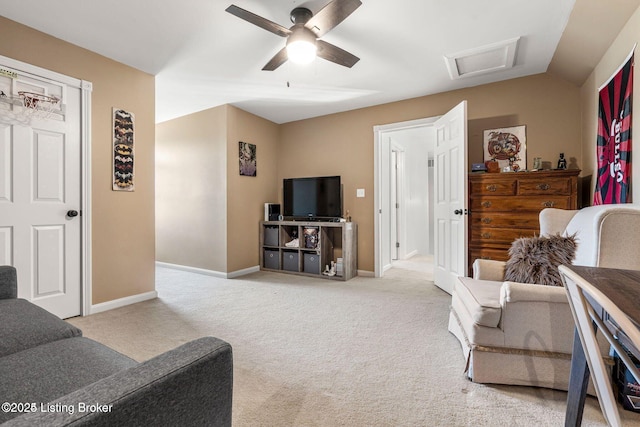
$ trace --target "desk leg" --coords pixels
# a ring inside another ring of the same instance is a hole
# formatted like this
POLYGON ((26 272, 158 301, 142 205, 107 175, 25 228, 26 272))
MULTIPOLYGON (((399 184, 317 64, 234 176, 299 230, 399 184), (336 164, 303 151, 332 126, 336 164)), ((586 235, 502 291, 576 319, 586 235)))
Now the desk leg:
POLYGON ((571 365, 568 395, 567 396, 567 406, 565 418, 565 427, 575 427, 580 426, 582 422, 583 412, 589 381, 590 374, 586 358, 583 350, 582 345, 577 329, 574 331, 574 338, 571 365))

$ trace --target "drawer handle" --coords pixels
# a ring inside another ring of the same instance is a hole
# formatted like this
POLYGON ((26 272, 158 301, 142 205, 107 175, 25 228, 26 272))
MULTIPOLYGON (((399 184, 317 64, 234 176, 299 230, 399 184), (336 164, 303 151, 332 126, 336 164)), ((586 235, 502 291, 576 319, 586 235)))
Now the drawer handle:
POLYGON ((497 189, 496 185, 491 184, 486 186, 486 190, 490 191, 491 192, 495 192, 497 189))
POLYGON ((550 208, 554 207, 556 203, 552 201, 546 201, 542 203, 542 206, 549 208, 550 208))
POLYGON ((492 222, 492 218, 491 218, 486 217, 481 219, 481 222, 485 224, 490 224, 492 222))
POLYGON ((484 201, 482 204, 483 207, 488 208, 492 206, 492 202, 490 201, 484 201))
POLYGON ((535 187, 540 190, 547 190, 551 187, 549 186, 551 185, 544 183, 536 185, 538 186, 535 187))
POLYGON ((491 238, 492 234, 487 232, 486 232, 482 234, 481 237, 487 239, 491 238))

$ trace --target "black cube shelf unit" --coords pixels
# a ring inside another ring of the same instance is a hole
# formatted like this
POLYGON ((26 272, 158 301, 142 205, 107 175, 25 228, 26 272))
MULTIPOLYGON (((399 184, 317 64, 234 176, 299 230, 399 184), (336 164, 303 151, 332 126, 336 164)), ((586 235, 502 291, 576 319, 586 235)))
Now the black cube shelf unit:
POLYGON ((260 225, 260 247, 261 257, 260 264, 261 270, 273 271, 345 281, 357 276, 357 224, 352 222, 277 221, 262 221, 260 225), (331 266, 332 261, 337 264, 337 274, 333 276, 323 274, 327 266, 331 266), (291 242, 298 237, 298 245, 291 246, 291 242))

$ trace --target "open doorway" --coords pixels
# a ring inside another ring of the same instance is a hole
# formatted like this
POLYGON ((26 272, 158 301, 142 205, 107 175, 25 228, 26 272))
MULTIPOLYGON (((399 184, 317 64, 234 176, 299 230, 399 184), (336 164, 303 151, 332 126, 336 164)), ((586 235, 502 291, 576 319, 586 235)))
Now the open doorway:
POLYGON ((435 131, 433 124, 438 117, 429 118, 375 127, 375 206, 376 212, 375 253, 375 277, 382 277, 389 268, 399 268, 424 272, 427 278, 432 277, 433 271, 434 236, 433 225, 433 156, 435 140, 435 131))

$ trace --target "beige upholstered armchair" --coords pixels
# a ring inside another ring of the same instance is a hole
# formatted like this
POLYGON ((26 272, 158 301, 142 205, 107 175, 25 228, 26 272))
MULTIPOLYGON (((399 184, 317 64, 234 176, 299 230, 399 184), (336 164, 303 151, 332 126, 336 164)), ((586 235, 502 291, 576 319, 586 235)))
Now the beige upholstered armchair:
MULTIPOLYGON (((477 259, 473 265, 473 278, 460 277, 453 290, 448 330, 460 340, 467 367, 467 375, 473 382, 539 386, 567 390, 574 333, 574 323, 564 288, 504 281, 505 262, 477 259)), ((571 211, 549 208, 540 213, 541 235, 565 234, 577 236, 577 246, 574 264, 640 270, 640 204, 597 206, 571 211)))

